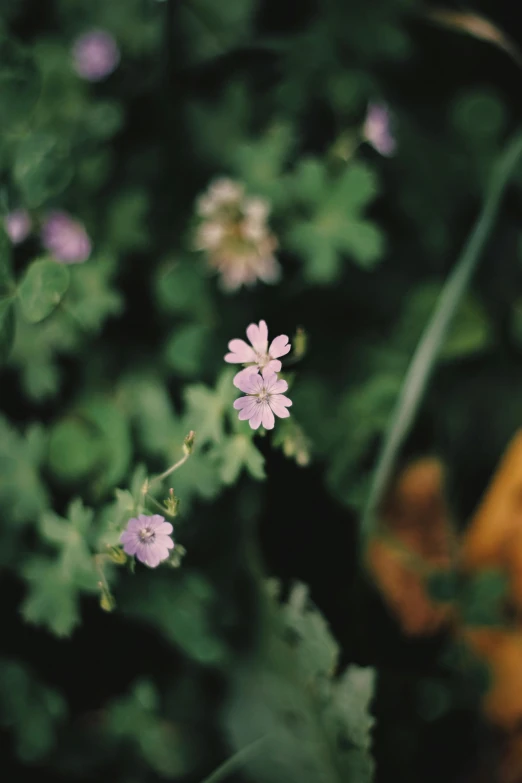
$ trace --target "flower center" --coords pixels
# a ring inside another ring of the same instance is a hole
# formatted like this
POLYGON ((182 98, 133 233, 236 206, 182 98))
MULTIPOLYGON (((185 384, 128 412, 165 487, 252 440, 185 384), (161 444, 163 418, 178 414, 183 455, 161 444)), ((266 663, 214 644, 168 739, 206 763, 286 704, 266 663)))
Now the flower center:
POLYGON ((258 365, 260 369, 265 369, 263 368, 267 365, 270 360, 268 353, 262 353, 256 352, 257 365, 258 365))
POLYGON ((138 535, 141 542, 146 544, 150 544, 154 542, 155 538, 155 531, 149 527, 145 527, 140 530, 138 535))
POLYGON ((266 401, 268 396, 268 392, 264 389, 258 393, 257 400, 258 404, 266 401))

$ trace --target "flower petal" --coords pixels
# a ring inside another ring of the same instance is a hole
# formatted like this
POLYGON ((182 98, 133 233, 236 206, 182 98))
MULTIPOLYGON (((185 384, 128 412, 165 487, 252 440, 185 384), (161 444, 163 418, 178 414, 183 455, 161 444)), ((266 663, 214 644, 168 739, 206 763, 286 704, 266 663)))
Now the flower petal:
POLYGON ((124 552, 129 555, 135 555, 139 542, 139 538, 135 534, 124 531, 120 537, 120 541, 123 545, 124 552))
POLYGON ((267 363, 265 367, 265 369, 272 371, 270 372, 279 373, 281 370, 282 366, 281 362, 277 359, 273 359, 267 363))
POLYGON ((270 388, 269 391, 271 395, 280 394, 285 393, 288 389, 288 384, 286 380, 282 379, 278 379, 270 388))
POLYGON ((164 524, 170 524, 165 522, 165 518, 158 514, 156 514, 149 517, 147 523, 149 528, 157 532, 160 526, 164 524))
POLYGON ((156 532, 157 536, 170 536, 173 532, 173 527, 171 523, 165 521, 156 528, 156 532))
POLYGON ((271 343, 269 351, 269 355, 273 358, 277 358, 286 355, 291 349, 291 345, 288 341, 288 335, 278 335, 271 343))
POLYGON ((266 354, 268 346, 268 329, 265 321, 261 320, 258 325, 254 324, 250 324, 246 330, 247 336, 256 352, 262 354, 266 354))
POLYGON ((258 429, 261 424, 262 420, 263 410, 264 405, 258 405, 252 416, 249 421, 250 427, 255 430, 258 429))
POLYGON ((275 421, 274 416, 269 404, 266 404, 261 407, 263 408, 262 415, 262 424, 264 428, 268 430, 273 429, 275 421))
POLYGON ((234 339, 230 341, 228 345, 230 352, 224 356, 226 362, 233 363, 240 363, 255 362, 257 358, 254 351, 244 340, 238 339, 234 339))
POLYGON ((233 385, 245 393, 250 394, 256 394, 260 392, 263 386, 263 381, 256 367, 248 367, 236 374, 233 380, 233 385))
POLYGON ((251 405, 255 398, 251 395, 241 397, 235 400, 232 406, 237 410, 241 410, 251 405))
POLYGON ((150 567, 157 567, 163 558, 161 556, 163 549, 154 545, 150 545, 148 549, 146 556, 143 562, 150 567))
POLYGON ((171 538, 167 535, 159 535, 156 539, 155 544, 164 548, 170 549, 174 548, 174 543, 171 538))
POLYGON ((268 390, 277 382, 277 375, 267 366, 262 370, 263 384, 265 389, 268 390))
POLYGON ((255 414, 256 410, 260 407, 256 397, 249 398, 251 401, 250 405, 242 409, 238 415, 238 419, 242 421, 250 419, 255 414))
POLYGON ((283 395, 279 394, 269 396, 269 404, 272 410, 278 417, 283 418, 287 418, 290 414, 286 407, 292 405, 292 401, 288 398, 283 395))
POLYGON ((136 518, 131 518, 127 524, 126 529, 126 530, 130 532, 136 532, 142 528, 143 527, 143 523, 140 519, 136 518))

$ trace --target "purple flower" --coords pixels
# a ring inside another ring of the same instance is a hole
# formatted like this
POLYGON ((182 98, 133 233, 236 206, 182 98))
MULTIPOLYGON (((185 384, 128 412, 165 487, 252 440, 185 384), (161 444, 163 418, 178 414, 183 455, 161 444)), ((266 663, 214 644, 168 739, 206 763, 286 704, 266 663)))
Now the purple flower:
POLYGON ((173 526, 165 520, 163 516, 159 515, 148 516, 143 514, 136 518, 130 519, 125 530, 119 538, 127 555, 134 555, 142 562, 151 567, 157 567, 161 561, 166 560, 169 556, 169 550, 174 548, 174 543, 171 537, 173 526))
POLYGON ((68 213, 61 211, 54 211, 47 216, 42 231, 42 242, 45 248, 59 261, 70 264, 84 262, 91 255, 91 243, 83 225, 71 217, 68 213))
POLYGON ((265 367, 261 374, 254 368, 249 368, 235 376, 234 385, 248 396, 238 398, 234 403, 234 408, 239 411, 239 420, 249 420, 250 428, 257 429, 262 424, 265 429, 272 429, 275 423, 274 414, 281 418, 287 418, 290 414, 287 408, 292 405, 292 401, 282 393, 288 390, 288 385, 286 381, 278 379, 276 373, 265 367))
POLYGON ((103 30, 94 30, 80 36, 74 43, 72 51, 74 67, 79 76, 93 82, 102 80, 116 69, 120 59, 120 54, 114 38, 107 32, 103 30))
MULTIPOLYGON (((274 373, 280 372, 282 366, 279 357, 286 355, 291 348, 287 335, 280 335, 273 339, 268 348, 268 329, 265 321, 261 320, 258 325, 253 323, 248 326, 246 332, 251 345, 240 339, 234 339, 230 341, 228 346, 230 351, 224 358, 226 362, 252 364, 259 370, 267 369, 274 373)), ((248 372, 248 368, 235 375, 237 377, 248 372)))
POLYGON ((390 114, 386 105, 382 103, 369 103, 366 118, 363 126, 362 135, 381 155, 390 156, 394 154, 396 147, 396 141, 391 133, 390 126, 390 114))
POLYGON ((22 242, 26 239, 30 232, 32 225, 31 219, 27 211, 23 209, 17 209, 8 213, 4 220, 5 230, 13 244, 18 244, 22 242))

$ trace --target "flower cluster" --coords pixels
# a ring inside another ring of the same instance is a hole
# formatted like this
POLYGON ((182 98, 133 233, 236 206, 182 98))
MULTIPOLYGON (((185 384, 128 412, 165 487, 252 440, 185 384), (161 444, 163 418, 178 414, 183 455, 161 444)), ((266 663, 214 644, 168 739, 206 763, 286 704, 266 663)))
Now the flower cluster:
POLYGON ((234 385, 246 395, 237 399, 234 403, 234 408, 239 411, 239 420, 248 420, 251 428, 255 430, 261 425, 266 429, 273 429, 275 421, 274 415, 283 418, 289 417, 288 407, 292 406, 292 401, 284 395, 288 388, 287 381, 277 378, 282 366, 279 358, 290 352, 291 346, 286 335, 279 335, 269 345, 267 323, 263 320, 257 325, 251 323, 247 329, 247 336, 251 345, 240 339, 230 340, 229 351, 224 358, 226 362, 246 364, 245 368, 236 374, 233 381, 234 385))
POLYGON ((225 178, 216 180, 198 200, 196 208, 200 221, 195 238, 195 248, 207 254, 209 265, 219 272, 221 285, 225 290, 234 291, 243 285, 250 286, 260 280, 266 283, 276 283, 280 276, 280 267, 274 255, 278 244, 276 238, 270 231, 267 223, 270 207, 266 200, 256 197, 246 197, 242 185, 225 178))

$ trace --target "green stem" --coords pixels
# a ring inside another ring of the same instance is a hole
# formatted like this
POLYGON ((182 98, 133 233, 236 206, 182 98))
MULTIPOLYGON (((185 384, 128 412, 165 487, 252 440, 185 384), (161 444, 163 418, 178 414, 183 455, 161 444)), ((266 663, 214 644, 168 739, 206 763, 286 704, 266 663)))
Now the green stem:
POLYGON ((490 186, 480 214, 457 263, 444 286, 430 320, 425 328, 408 368, 381 450, 373 476, 366 506, 363 513, 361 528, 362 540, 366 543, 377 527, 377 515, 383 494, 391 478, 396 458, 415 417, 435 364, 437 356, 462 297, 476 268, 482 251, 496 218, 503 193, 513 169, 522 153, 522 133, 518 133, 509 144, 493 170, 490 186))
POLYGON ((161 474, 155 477, 148 482, 149 487, 153 484, 159 482, 163 480, 184 464, 188 459, 190 455, 190 452, 184 455, 181 459, 168 469, 161 474))
POLYGON ((255 756, 259 748, 267 739, 267 734, 252 742, 240 750, 228 759, 200 783, 218 783, 226 778, 231 774, 239 769, 250 757, 255 756))

